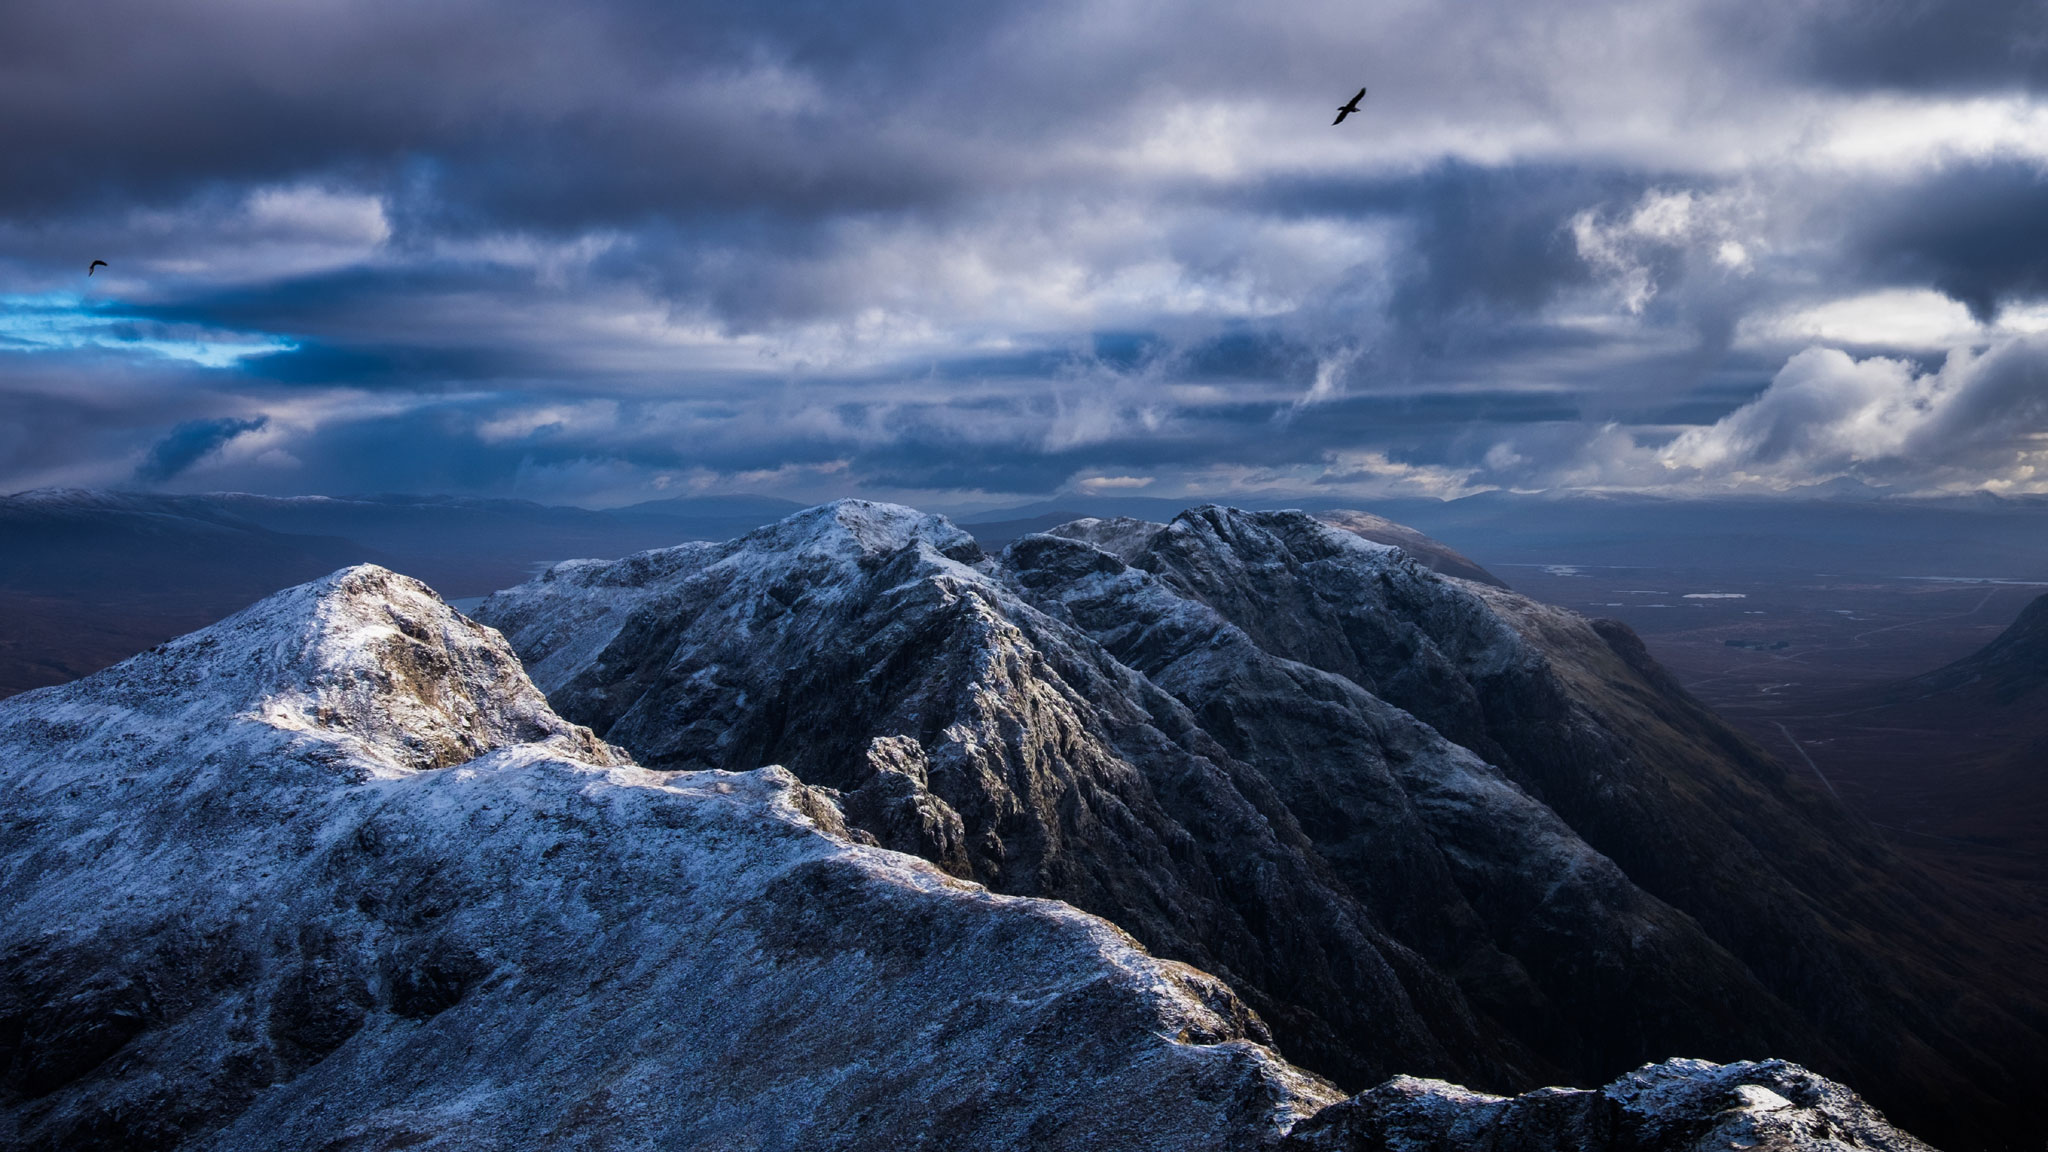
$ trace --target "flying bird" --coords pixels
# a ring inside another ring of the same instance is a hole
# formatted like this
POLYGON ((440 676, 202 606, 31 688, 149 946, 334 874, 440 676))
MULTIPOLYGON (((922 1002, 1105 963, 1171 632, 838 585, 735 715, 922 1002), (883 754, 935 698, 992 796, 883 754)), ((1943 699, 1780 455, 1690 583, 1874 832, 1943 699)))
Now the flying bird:
POLYGON ((88 272, 89 278, 98 267, 108 266, 104 260, 95 260, 89 265, 88 272))
POLYGON ((1345 105, 1339 107, 1337 117, 1333 122, 1333 126, 1342 123, 1349 114, 1359 111, 1359 103, 1366 94, 1367 90, 1363 86, 1353 98, 1345 105))

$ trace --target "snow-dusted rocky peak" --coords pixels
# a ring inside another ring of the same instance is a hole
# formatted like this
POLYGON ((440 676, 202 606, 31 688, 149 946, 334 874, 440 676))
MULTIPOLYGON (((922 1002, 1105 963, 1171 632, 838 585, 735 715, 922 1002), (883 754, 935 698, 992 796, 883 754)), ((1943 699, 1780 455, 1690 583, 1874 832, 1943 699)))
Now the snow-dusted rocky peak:
POLYGON ((1548 1088, 1510 1099, 1479 1093, 1440 1081, 1400 1077, 1323 1112, 1298 1127, 1281 1146, 1289 1152, 1460 1152, 1478 1147, 1503 1152, 1719 1152, 1758 1148, 1773 1152, 1806 1152, 1850 1148, 1881 1152, 1931 1152, 1927 1145, 1894 1128, 1855 1094, 1795 1064, 1775 1060, 1718 1065, 1697 1060, 1680 1059, 1644 1066, 1595 1091, 1548 1088))
POLYGON ((1061 904, 994 895, 913 858, 850 843, 835 809, 785 771, 649 773, 549 710, 495 633, 458 617, 415 581, 360 567, 279 595, 234 618, 80 682, 0 701, 0 1148, 294 1149, 577 1147, 916 1148, 1243 1148, 1268 1140, 1336 1095, 1262 1046, 1264 1028, 1217 978, 1146 955, 1115 927, 1061 904))
POLYGON ((516 644, 530 676, 548 692, 582 667, 613 638, 632 613, 685 576, 715 559, 722 550, 717 544, 695 542, 639 553, 618 561, 576 559, 555 564, 532 581, 490 596, 478 615, 489 620, 516 644))
POLYGON ((223 732, 236 720, 254 717, 272 729, 314 737, 380 772, 442 768, 512 744, 550 742, 571 754, 604 761, 611 753, 583 729, 556 716, 502 636, 453 612, 424 584, 375 566, 363 564, 278 594, 207 629, 168 642, 63 692, 63 712, 94 731, 98 721, 119 724, 141 721, 187 736, 223 732))
POLYGON ((834 789, 856 830, 1010 894, 1057 897, 1114 920, 1155 952, 1222 974, 1277 1030, 1287 1051, 1360 1084, 1403 1069, 1497 1071, 1505 1061, 1443 980, 1373 925, 1368 915, 1314 858, 1287 808, 1217 744, 1180 702, 1076 629, 1032 605, 950 525, 907 509, 842 501, 733 542, 681 578, 649 581, 635 607, 549 649, 548 617, 527 607, 552 592, 535 584, 490 599, 479 610, 531 658, 573 649, 588 654, 577 668, 554 665, 553 704, 655 767, 736 769, 782 762, 811 784, 834 789))
POLYGON ((1447 1076, 1493 1090, 1598 1081, 1670 1053, 1788 1057, 1841 1074, 1918 1124, 1963 1115, 1970 1132, 2011 1124, 2019 1080, 1985 1071, 1972 1053, 2039 1049, 2041 1029, 2001 1006, 1950 1017, 1933 1007, 1971 997, 1971 959, 1933 894, 1898 878, 1880 846, 1679 690, 1626 630, 1432 571, 1413 554, 1304 515, 1199 507, 1165 524, 1095 519, 1020 539, 991 559, 943 521, 901 508, 841 502, 711 549, 662 576, 645 556, 508 591, 478 611, 536 662, 553 706, 656 767, 745 769, 778 762, 837 797, 853 831, 1014 895, 1053 896, 1115 921, 1154 951, 1220 975, 1268 1021, 1288 1057, 1356 1088, 1396 1072, 1447 1076), (1896 947, 1872 948, 1906 922, 1933 926, 1896 947))
MULTIPOLYGON (((639 582, 645 556, 577 575, 606 589, 638 583, 633 609, 558 642, 560 621, 584 619, 565 581, 544 579, 494 598, 480 609, 534 659, 584 652, 580 668, 553 665, 555 705, 658 766, 739 768, 776 761, 833 790, 856 830, 1008 892, 1059 897, 1118 922, 1157 952, 1219 972, 1275 1026, 1285 1052, 1356 1085, 1419 1068, 1496 1083, 1637 1062, 1612 1036, 1637 1037, 1663 1020, 1660 1044, 1766 1040, 1766 1028, 1731 1017, 1712 1029, 1672 1027, 1676 1007, 1708 988, 1716 1000, 1767 1003, 1773 999, 1731 956, 1629 879, 1493 766, 1342 676, 1276 654, 1182 584, 1131 565, 1096 544, 1038 535, 1016 542, 999 565, 970 566, 940 550, 952 530, 911 510, 840 503, 723 546, 716 561, 639 582), (1578 1012, 1620 994, 1629 1006, 1590 1030, 1578 1012)), ((1541 663, 1479 603, 1396 551, 1296 516, 1238 524, 1211 508, 1167 526, 1096 520, 1069 529, 1138 558, 1197 530, 1268 544, 1276 529, 1307 535, 1294 551, 1342 555, 1365 567, 1352 584, 1394 580, 1441 618, 1477 617, 1506 662, 1541 663)), ((1210 585, 1234 596, 1236 573, 1273 564, 1215 553, 1210 585)), ((1382 610, 1377 626, 1428 647, 1414 623, 1382 610)), ((1449 656, 1434 655, 1439 678, 1461 685, 1449 656)), ((1455 635, 1461 657, 1489 650, 1455 635)))
POLYGON ((943 566, 982 559, 975 540, 943 519, 900 506, 859 500, 841 500, 808 510, 724 544, 694 543, 637 554, 618 561, 575 560, 556 565, 533 581, 491 596, 478 612, 512 639, 536 681, 552 694, 588 665, 643 607, 661 613, 664 600, 695 600, 692 588, 718 587, 736 628, 749 630, 759 598, 787 609, 802 595, 806 608, 820 608, 846 596, 858 596, 880 558, 908 553, 943 566))

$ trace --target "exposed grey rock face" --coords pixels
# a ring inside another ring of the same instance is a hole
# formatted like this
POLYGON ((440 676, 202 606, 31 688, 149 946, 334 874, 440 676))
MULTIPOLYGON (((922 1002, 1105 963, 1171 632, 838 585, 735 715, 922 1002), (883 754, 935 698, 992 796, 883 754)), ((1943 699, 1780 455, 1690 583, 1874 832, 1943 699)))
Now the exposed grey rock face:
POLYGON ((1057 897, 1114 920, 1154 951, 1221 975, 1269 1022, 1287 1056, 1356 1088, 1405 1071, 1512 1089, 1563 1079, 1589 1084, 1676 1050, 1729 1059, 1782 1053, 1848 1076, 1894 1108, 1974 1142, 2024 1125, 2025 1073, 1983 1054, 2048 1051, 2031 1008, 1994 1003, 1972 987, 1984 964, 1880 847, 1677 690, 1627 633, 1478 584, 1445 579, 1402 553, 1301 515, 1198 508, 1165 525, 1095 519, 1019 540, 995 559, 943 520, 888 506, 842 501, 676 562, 647 558, 565 567, 487 601, 478 615, 505 630, 559 710, 660 768, 746 768, 777 761, 838 797, 855 829, 1008 893, 1057 897), (1903 921, 1926 931, 1901 947, 1873 946, 1903 921))
MULTIPOLYGON (((1006 558, 1011 579, 1054 613, 1100 640, 1110 652, 1182 701, 1231 754, 1258 772, 1338 876, 1398 938, 1457 980, 1474 1006, 1568 1077, 1592 1079, 1595 1068, 1632 1063, 1631 1038, 1660 1033, 1660 1043, 1697 1049, 1734 1043, 1765 1050, 1773 1038, 1752 1010, 1787 1011, 1734 957, 1681 914, 1638 889, 1614 863, 1587 845, 1561 818, 1479 757, 1342 676, 1270 654, 1219 612, 1143 569, 1110 561, 1088 544, 1039 535, 1015 542, 1006 558)), ((1458 595, 1384 551, 1360 549, 1365 563, 1389 563, 1388 579, 1419 584, 1409 595, 1458 595)), ((1496 662, 1541 662, 1513 633, 1495 626, 1496 662)), ((1414 647, 1442 663, 1424 637, 1414 647)))
MULTIPOLYGON (((655 773, 553 713, 498 634, 455 615, 418 582, 365 566, 298 588, 86 680, 0 701, 0 1147, 15 1149, 987 1148, 1242 1148, 1258 1146, 1338 1094, 1273 1055, 1260 1021, 1216 977, 1147 955, 1114 926, 1058 903, 996 895, 913 858, 849 842, 835 807, 785 771, 655 773)), ((955 826, 919 802, 913 753, 884 741, 858 771, 908 780, 875 788, 874 805, 944 845, 955 826)))
POLYGON ((1891 1127, 1877 1112, 1845 1088, 1785 1061, 1717 1065, 1695 1060, 1674 1060, 1643 1067, 1595 1091, 1548 1088, 1510 1099, 1486 1095, 1439 1081, 1401 1077, 1328 1109, 1297 1127, 1282 1146, 1290 1152, 1461 1152, 1481 1148, 1501 1152, 1721 1152, 1754 1149, 1793 1152, 1855 1147, 1876 1152, 1930 1152, 1925 1144, 1891 1127))

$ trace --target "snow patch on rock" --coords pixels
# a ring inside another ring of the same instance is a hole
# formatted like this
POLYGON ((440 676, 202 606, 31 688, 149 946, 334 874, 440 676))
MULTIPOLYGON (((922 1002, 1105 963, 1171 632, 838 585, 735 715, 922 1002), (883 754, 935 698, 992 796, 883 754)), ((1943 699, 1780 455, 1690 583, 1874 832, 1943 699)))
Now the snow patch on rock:
POLYGON ((1330 1108, 1297 1127, 1280 1146, 1290 1152, 1346 1152, 1369 1148, 1398 1152, 1449 1152, 1453 1149, 1487 1148, 1500 1152, 1720 1152, 1765 1148, 1785 1152, 1834 1152, 1851 1148, 1876 1152, 1933 1152, 1925 1144, 1894 1128, 1852 1092, 1797 1065, 1777 1060, 1719 1065, 1691 1058, 1643 1066, 1597 1091, 1548 1088, 1509 1098, 1478 1093, 1440 1081, 1400 1077, 1330 1108))

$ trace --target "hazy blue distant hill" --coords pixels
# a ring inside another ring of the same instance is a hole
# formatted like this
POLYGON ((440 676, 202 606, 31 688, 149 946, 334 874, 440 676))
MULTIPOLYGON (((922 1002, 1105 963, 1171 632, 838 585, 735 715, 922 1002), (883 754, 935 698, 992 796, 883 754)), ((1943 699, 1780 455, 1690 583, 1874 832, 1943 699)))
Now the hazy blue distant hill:
MULTIPOLYGON (((1418 498, 1230 499, 1230 505, 1250 509, 1298 509, 1318 514, 1340 508, 1360 509, 1413 528, 1490 567, 1520 564, 1599 564, 1841 572, 1870 575, 1983 576, 2030 578, 2048 574, 2048 498, 1971 495, 1930 499, 1896 497, 1865 485, 1821 485, 1800 496, 1690 499, 1592 492, 1516 493, 1494 491, 1453 500, 1418 498)), ((1076 496, 961 516, 957 521, 986 546, 997 548, 1022 535, 1083 517, 1125 517, 1163 522, 1199 500, 1076 496)))
POLYGON ((571 557, 609 558, 689 540, 729 538, 800 509, 796 502, 752 496, 681 498, 606 511, 446 496, 273 497, 245 494, 168 495, 51 488, 0 498, 0 695, 79 677, 176 635, 204 626, 275 591, 356 563, 375 562, 431 582, 452 598, 478 595, 523 580, 543 565, 571 557))
POLYGON ((608 558, 694 539, 725 539, 802 509, 793 501, 751 496, 677 498, 607 510, 545 505, 519 500, 393 495, 283 498, 231 494, 201 497, 271 530, 300 534, 342 536, 391 557, 383 563, 427 581, 454 598, 484 593, 528 576, 539 566, 572 557, 608 558))
MULTIPOLYGON (((683 497, 600 511, 519 500, 409 495, 278 497, 243 494, 168 495, 61 488, 0 497, 0 693, 67 680, 225 615, 276 589, 358 562, 375 562, 428 581, 452 598, 471 597, 520 582, 547 564, 567 558, 608 558, 692 540, 727 540, 801 509, 796 501, 752 495, 683 497)), ((1812 499, 1679 500, 1591 493, 1539 494, 1488 493, 1453 501, 1422 499, 1236 500, 1247 508, 1358 509, 1411 527, 1515 583, 1515 566, 1535 564, 1660 565, 1790 574, 1821 572, 1898 576, 2048 578, 2048 499, 1981 496, 1909 501, 1871 489, 1835 487, 1812 499)), ((1129 517, 1163 523, 1197 500, 1072 496, 961 516, 958 521, 989 549, 1082 517, 1129 517)))
POLYGON ((1628 564, 1792 570, 1887 575, 2034 577, 2048 572, 2048 500, 1977 495, 1935 499, 1881 498, 1785 499, 1763 498, 1692 500, 1586 493, 1528 495, 1492 492, 1453 501, 1410 499, 1363 502, 1360 506, 1433 536, 1491 566, 1524 563, 1628 564))
POLYGON ((0 587, 21 591, 81 595, 159 593, 223 582, 250 590, 252 598, 346 562, 363 550, 358 544, 324 533, 281 533, 240 515, 229 507, 203 497, 162 497, 79 490, 42 490, 0 500, 0 587))

